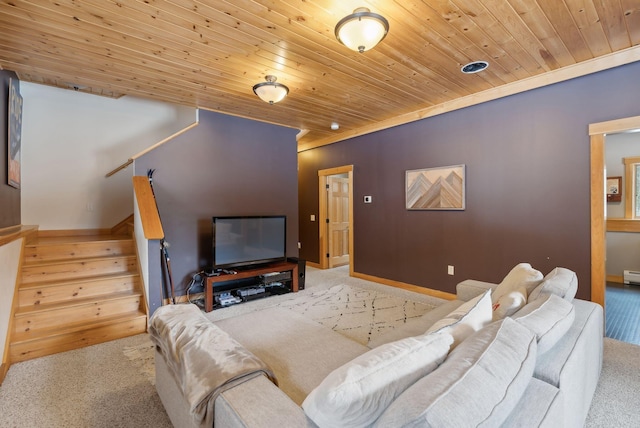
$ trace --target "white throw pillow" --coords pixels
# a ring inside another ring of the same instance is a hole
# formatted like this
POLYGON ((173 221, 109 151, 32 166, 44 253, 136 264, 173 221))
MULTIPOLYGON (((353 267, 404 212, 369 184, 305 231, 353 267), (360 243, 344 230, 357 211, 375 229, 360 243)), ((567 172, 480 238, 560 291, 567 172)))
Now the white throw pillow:
POLYGON ((379 346, 347 363, 332 372, 307 396, 302 405, 306 415, 320 427, 360 427, 372 424, 401 393, 418 380, 437 368, 447 356, 453 339, 451 335, 446 333, 436 333, 407 338, 379 346))
POLYGON ((526 305, 527 301, 527 292, 525 287, 521 286, 516 290, 502 296, 498 300, 493 306, 493 320, 496 321, 512 315, 526 305))
POLYGON ((433 324, 426 333, 441 331, 450 333, 454 339, 451 349, 453 349, 469 336, 491 322, 493 314, 492 310, 491 293, 491 288, 479 296, 465 303, 442 319, 433 324))
POLYGON ((520 287, 526 287, 527 295, 530 293, 539 285, 543 278, 543 276, 541 272, 535 269, 528 263, 519 263, 509 272, 493 292, 492 299, 493 304, 497 303, 500 297, 518 289, 520 287))

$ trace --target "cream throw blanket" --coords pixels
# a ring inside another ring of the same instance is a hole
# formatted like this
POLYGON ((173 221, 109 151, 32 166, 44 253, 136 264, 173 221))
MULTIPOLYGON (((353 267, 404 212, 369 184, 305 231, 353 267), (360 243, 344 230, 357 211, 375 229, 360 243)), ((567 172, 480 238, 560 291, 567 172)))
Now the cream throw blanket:
POLYGON ((195 305, 186 304, 164 306, 156 310, 150 322, 149 333, 152 340, 163 357, 177 384, 182 392, 196 423, 203 427, 212 427, 214 419, 213 415, 215 398, 225 390, 259 375, 265 375, 273 382, 277 384, 275 376, 266 364, 206 318, 195 305))

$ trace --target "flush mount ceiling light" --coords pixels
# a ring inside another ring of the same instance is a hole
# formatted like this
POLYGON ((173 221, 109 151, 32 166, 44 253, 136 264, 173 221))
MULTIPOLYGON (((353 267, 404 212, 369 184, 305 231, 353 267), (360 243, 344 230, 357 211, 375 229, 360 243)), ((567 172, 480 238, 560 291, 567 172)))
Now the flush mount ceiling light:
POLYGON ((338 40, 350 49, 362 53, 375 47, 386 35, 389 29, 389 24, 387 20, 380 15, 373 13, 367 8, 363 7, 354 10, 354 12, 339 21, 335 29, 335 35, 338 40))
POLYGON ((485 61, 475 61, 464 65, 461 69, 461 71, 466 74, 471 74, 476 73, 483 70, 487 68, 489 64, 485 61))
POLYGON ((277 78, 271 74, 264 77, 266 81, 253 86, 254 93, 262 100, 270 104, 274 104, 280 101, 286 97, 289 91, 288 87, 283 84, 276 82, 277 78))

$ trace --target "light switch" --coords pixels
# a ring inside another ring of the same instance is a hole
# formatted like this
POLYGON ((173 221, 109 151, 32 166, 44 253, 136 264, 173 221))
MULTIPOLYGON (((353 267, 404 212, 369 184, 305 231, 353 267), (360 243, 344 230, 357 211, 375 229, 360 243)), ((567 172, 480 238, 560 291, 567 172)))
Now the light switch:
POLYGON ((316 220, 315 215, 311 215, 310 217, 310 221, 314 221, 316 220))
POLYGON ((364 196, 364 203, 372 203, 372 196, 364 196))

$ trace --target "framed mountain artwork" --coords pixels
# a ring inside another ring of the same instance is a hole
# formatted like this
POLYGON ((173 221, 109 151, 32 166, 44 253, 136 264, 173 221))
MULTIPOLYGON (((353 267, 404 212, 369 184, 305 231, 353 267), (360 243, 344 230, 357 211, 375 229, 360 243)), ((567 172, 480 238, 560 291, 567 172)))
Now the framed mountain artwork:
POLYGON ((460 165, 412 170, 406 170, 406 210, 465 210, 465 164, 460 165))

